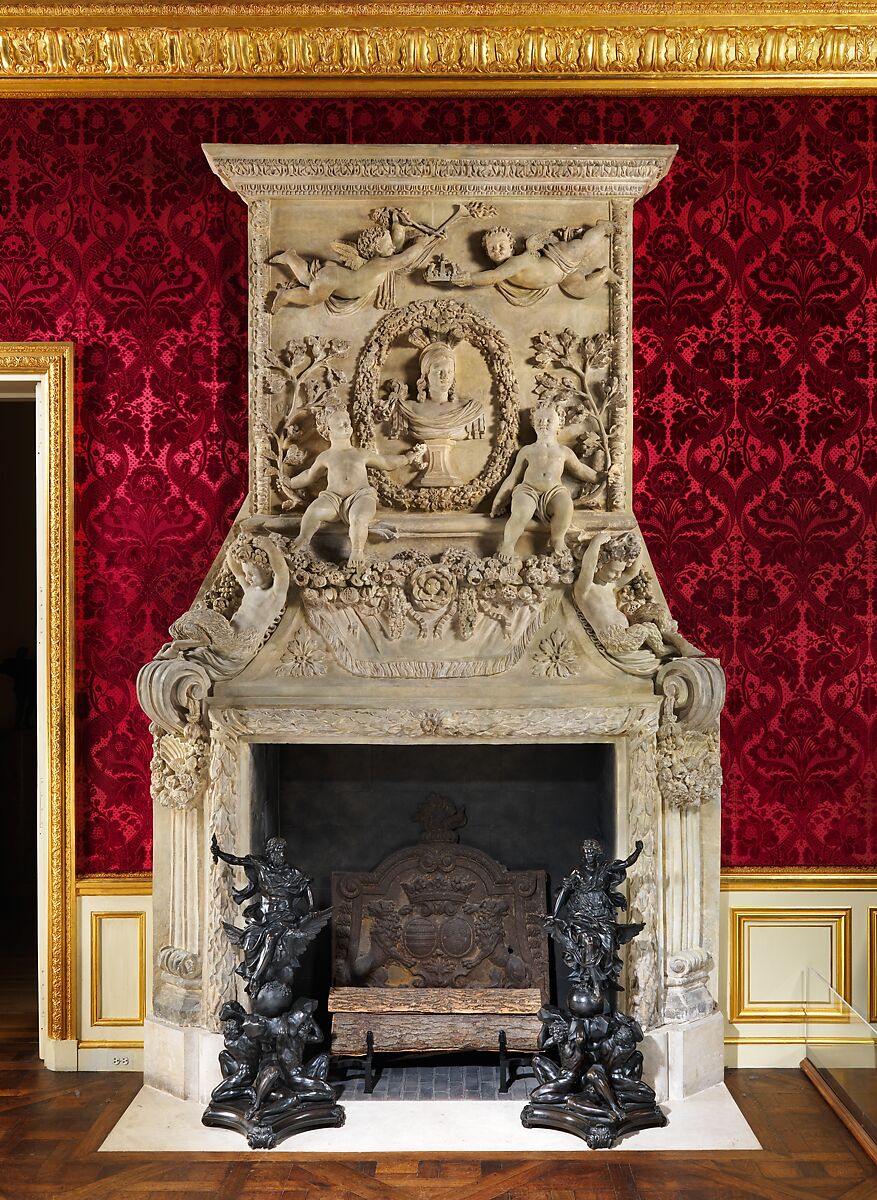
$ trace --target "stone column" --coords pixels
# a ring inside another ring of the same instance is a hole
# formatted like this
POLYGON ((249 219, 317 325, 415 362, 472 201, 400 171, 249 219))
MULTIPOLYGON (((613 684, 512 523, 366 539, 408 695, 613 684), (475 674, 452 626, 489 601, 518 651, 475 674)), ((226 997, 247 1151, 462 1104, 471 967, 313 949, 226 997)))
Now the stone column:
POLYGON ((241 796, 241 724, 237 721, 233 710, 212 710, 209 717, 210 742, 204 825, 205 883, 203 954, 204 970, 202 1026, 214 1031, 219 1029, 218 1013, 223 1003, 236 998, 236 957, 222 926, 223 921, 234 923, 237 912, 231 893, 231 868, 213 863, 209 847, 214 834, 222 847, 237 854, 242 853, 240 814, 250 798, 241 796))
POLYGON ((629 1002, 628 1010, 645 1031, 662 1024, 662 987, 660 885, 662 853, 660 821, 660 797, 656 781, 656 713, 648 713, 628 730, 628 840, 632 843, 638 839, 643 841, 643 852, 629 875, 628 913, 624 919, 644 923, 645 929, 627 948, 629 1002))
POLYGON ((704 888, 701 809, 704 804, 720 802, 721 783, 717 716, 724 698, 724 677, 713 659, 675 659, 659 672, 657 683, 664 696, 657 742, 657 776, 662 796, 665 852, 666 991, 664 1017, 668 1023, 687 1022, 710 1015, 717 1006, 709 990, 709 977, 714 961, 704 942, 703 903, 704 888))

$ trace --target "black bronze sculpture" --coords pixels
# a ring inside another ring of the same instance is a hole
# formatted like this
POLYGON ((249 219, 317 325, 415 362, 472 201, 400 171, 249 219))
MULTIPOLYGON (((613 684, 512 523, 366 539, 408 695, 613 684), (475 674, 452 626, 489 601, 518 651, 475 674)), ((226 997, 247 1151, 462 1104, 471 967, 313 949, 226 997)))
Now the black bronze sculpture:
POLYGON ((308 1129, 343 1125, 345 1112, 336 1102, 335 1089, 327 1082, 329 1056, 323 1053, 305 1063, 306 1048, 325 1039, 313 1016, 316 1001, 294 997, 292 981, 304 950, 328 922, 331 910, 315 911, 310 879, 285 861, 285 840, 269 838, 265 854, 237 857, 221 850, 214 836, 211 846, 213 858, 244 869, 247 885, 231 892, 236 903, 243 904, 244 928, 223 921, 227 938, 244 953, 236 972, 243 978, 251 1009, 249 1013, 238 1001, 225 1002, 219 1013, 225 1045, 219 1056, 222 1077, 202 1118, 204 1125, 230 1128, 245 1134, 251 1148, 271 1148, 280 1139, 308 1129))
POLYGON ((666 1124, 666 1118, 657 1104, 654 1091, 642 1081, 643 1055, 635 1048, 644 1035, 637 1021, 610 1008, 610 997, 621 989, 618 981, 622 964, 617 950, 642 931, 642 924, 618 922, 616 912, 627 908, 626 899, 616 890, 643 849, 640 840, 627 860, 608 861, 598 842, 583 842, 581 865, 564 880, 557 896, 552 915, 544 919, 549 932, 561 947, 572 984, 565 1009, 547 1005, 539 1011, 542 1028, 533 1067, 538 1083, 520 1117, 525 1127, 546 1127, 566 1131, 584 1139, 591 1148, 609 1148, 619 1137, 634 1130, 666 1124))

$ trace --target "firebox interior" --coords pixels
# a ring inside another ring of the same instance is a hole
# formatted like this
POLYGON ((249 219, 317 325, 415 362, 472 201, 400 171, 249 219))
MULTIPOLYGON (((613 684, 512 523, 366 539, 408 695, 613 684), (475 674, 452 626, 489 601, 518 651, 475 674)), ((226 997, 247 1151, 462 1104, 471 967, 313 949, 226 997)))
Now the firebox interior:
MULTIPOLYGON (((611 852, 615 844, 615 750, 604 743, 506 744, 489 745, 364 745, 302 744, 254 746, 254 772, 264 790, 265 837, 277 832, 288 840, 291 859, 308 865, 318 907, 329 906, 331 872, 371 870, 390 854, 421 840, 415 813, 431 793, 440 793, 466 809, 466 823, 459 832, 461 842, 483 851, 510 869, 544 869, 548 875, 548 907, 564 876, 575 863, 580 842, 595 837, 611 852)), ((296 978, 302 994, 318 999, 324 1012, 331 980, 331 940, 325 937, 312 948, 296 978)), ((551 983, 553 999, 565 993, 566 970, 552 942, 551 983)))

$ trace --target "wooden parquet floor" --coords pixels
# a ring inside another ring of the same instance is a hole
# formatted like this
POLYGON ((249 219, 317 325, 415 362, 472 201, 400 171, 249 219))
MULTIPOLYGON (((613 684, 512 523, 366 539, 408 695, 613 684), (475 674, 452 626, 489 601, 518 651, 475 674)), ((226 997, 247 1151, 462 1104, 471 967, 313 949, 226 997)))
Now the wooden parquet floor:
MULTIPOLYGON (((3 1200, 310 1200, 877 1200, 877 1170, 799 1071, 733 1071, 728 1074, 729 1087, 764 1148, 764 1152, 589 1154, 583 1157, 521 1155, 483 1158, 472 1156, 379 1156, 365 1159, 259 1154, 99 1154, 97 1148, 140 1087, 140 1077, 132 1074, 64 1074, 45 1071, 36 1055, 34 1018, 21 1003, 0 1006, 0 1192, 3 1200)), ((7 975, 0 993, 1 1002, 14 981, 7 975)))

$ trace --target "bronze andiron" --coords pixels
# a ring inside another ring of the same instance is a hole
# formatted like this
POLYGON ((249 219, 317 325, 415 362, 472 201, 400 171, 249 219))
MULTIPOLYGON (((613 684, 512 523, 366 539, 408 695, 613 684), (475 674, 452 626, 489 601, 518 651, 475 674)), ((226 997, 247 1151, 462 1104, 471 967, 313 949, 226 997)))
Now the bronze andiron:
POLYGON ((616 889, 643 849, 641 840, 627 860, 608 861, 598 841, 583 842, 581 863, 563 883, 555 902, 553 913, 544 920, 550 934, 559 945, 572 980, 565 1009, 546 1004, 538 1013, 543 1026, 539 1038, 540 1051, 554 1050, 557 1060, 548 1053, 537 1053, 532 1064, 538 1083, 520 1117, 525 1128, 544 1127, 565 1131, 581 1138, 593 1149, 611 1147, 620 1136, 639 1129, 666 1125, 666 1117, 657 1104, 654 1090, 642 1081, 643 1055, 636 1047, 644 1036, 637 1020, 610 1008, 611 994, 622 990, 618 981, 622 965, 618 950, 642 931, 643 924, 618 922, 615 911, 627 908, 625 897, 616 889))
POLYGON ((244 869, 248 884, 231 892, 236 903, 243 905, 244 928, 223 921, 226 937, 244 955, 235 972, 244 980, 250 1013, 237 1000, 224 1003, 219 1013, 225 1045, 219 1056, 222 1077, 202 1118, 204 1125, 230 1128, 245 1135, 251 1148, 273 1148, 279 1140, 309 1129, 344 1125, 345 1111, 336 1101, 336 1091, 327 1081, 330 1055, 322 1053, 305 1063, 306 1048, 325 1040, 313 1016, 316 1000, 294 997, 292 978, 306 948, 328 922, 332 909, 315 911, 310 878, 285 861, 285 840, 275 837, 268 839, 265 856, 249 855, 238 857, 221 850, 214 836, 211 846, 213 858, 244 869))

